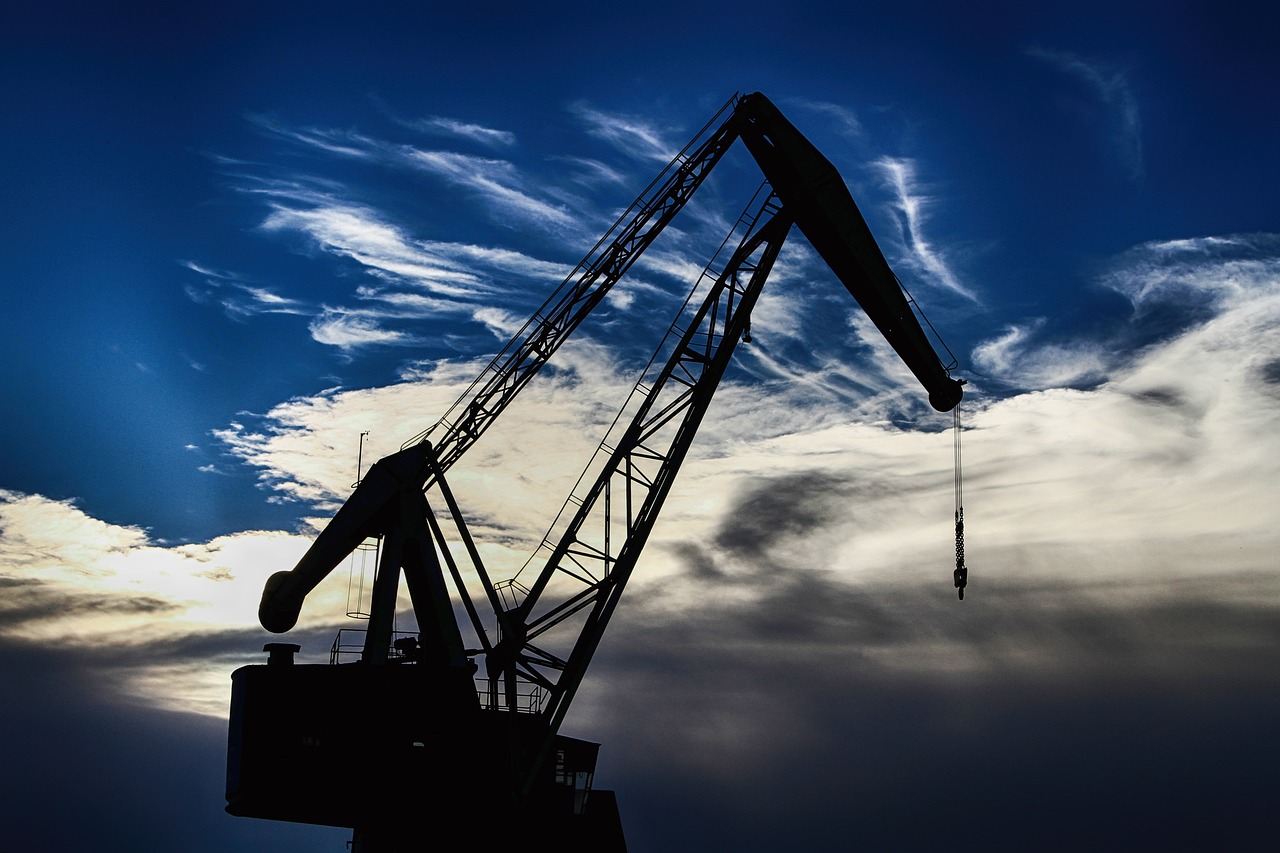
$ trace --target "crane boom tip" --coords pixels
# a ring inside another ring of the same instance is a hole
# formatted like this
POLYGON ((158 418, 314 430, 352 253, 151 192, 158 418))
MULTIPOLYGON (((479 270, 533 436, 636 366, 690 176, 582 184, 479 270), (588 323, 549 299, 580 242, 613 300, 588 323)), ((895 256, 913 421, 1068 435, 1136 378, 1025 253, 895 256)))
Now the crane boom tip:
POLYGON ((963 381, 947 378, 942 385, 936 387, 929 392, 929 401, 933 408, 940 412, 950 411, 956 407, 963 397, 963 381))

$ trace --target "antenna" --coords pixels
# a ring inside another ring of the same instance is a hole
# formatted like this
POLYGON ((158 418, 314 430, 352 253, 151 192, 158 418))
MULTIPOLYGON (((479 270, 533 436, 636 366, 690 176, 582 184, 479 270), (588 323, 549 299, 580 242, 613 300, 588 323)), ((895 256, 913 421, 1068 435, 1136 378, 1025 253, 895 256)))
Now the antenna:
POLYGON ((362 431, 359 435, 358 450, 357 473, 356 479, 351 485, 352 489, 357 488, 360 484, 362 477, 362 459, 363 445, 366 438, 370 433, 367 431, 362 431))

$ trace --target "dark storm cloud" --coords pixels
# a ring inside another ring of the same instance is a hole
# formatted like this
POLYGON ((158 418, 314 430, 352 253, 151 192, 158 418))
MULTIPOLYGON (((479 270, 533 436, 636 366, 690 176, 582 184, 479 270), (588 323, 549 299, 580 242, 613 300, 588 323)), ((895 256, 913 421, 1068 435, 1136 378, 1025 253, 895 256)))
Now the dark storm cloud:
POLYGON ((892 493, 885 485, 825 471, 807 470, 772 478, 753 488, 734 505, 714 535, 714 544, 736 559, 751 559, 786 538, 800 537, 851 516, 850 507, 857 498, 884 497, 892 493))
POLYGON ((671 547, 670 551, 689 574, 699 580, 718 580, 725 577, 725 573, 717 566, 714 558, 707 549, 695 543, 683 542, 671 547))
POLYGON ((1264 364, 1258 369, 1258 373, 1261 379, 1266 385, 1273 386, 1280 386, 1280 359, 1273 359, 1264 364))
MULTIPOLYGON (((261 654, 264 644, 282 641, 281 637, 270 634, 256 627, 224 628, 175 635, 162 639, 136 643, 116 643, 111 645, 75 647, 75 659, 85 665, 91 665, 99 671, 113 673, 113 677, 145 673, 152 668, 169 666, 207 668, 211 662, 219 662, 228 673, 238 665, 264 663, 267 655, 261 654)), ((293 631, 287 641, 302 646, 300 662, 310 663, 325 662, 337 629, 327 627, 318 629, 293 631)), ((176 684, 169 698, 181 705, 180 686, 176 684)), ((119 683, 113 683, 112 692, 118 691, 119 683)))
POLYGON ((184 608, 166 599, 145 595, 129 595, 107 596, 69 591, 54 584, 35 579, 0 577, 0 635, 14 627, 27 623, 70 617, 149 615, 160 616, 174 614, 184 608))
POLYGON ((1185 398, 1174 389, 1148 389, 1132 396, 1140 402, 1177 411, 1183 409, 1187 404, 1185 398))
MULTIPOLYGON (((1273 572, 1211 564, 1189 575, 1189 562, 1236 547, 1221 535, 1184 533, 1192 547, 1162 564, 1158 543, 1127 545, 1076 539, 987 545, 964 602, 955 601, 947 566, 896 564, 837 572, 813 561, 836 544, 832 529, 875 531, 882 519, 912 503, 877 495, 875 481, 812 469, 763 481, 734 500, 707 541, 674 543, 679 573, 657 585, 636 584, 600 651, 586 695, 591 714, 571 719, 566 731, 605 743, 598 784, 617 787, 630 842, 638 848, 679 850, 882 849, 1263 849, 1271 835, 1268 817, 1277 789, 1271 768, 1280 755, 1272 730, 1280 699, 1274 656, 1280 635, 1279 582, 1273 572)), ((1142 405, 1190 416, 1196 404, 1181 388, 1152 385, 1130 395, 1142 405)))
POLYGON ((595 665, 591 715, 565 731, 605 742, 598 784, 617 787, 630 839, 638 848, 683 850, 878 849, 1081 849, 1085 848, 1258 849, 1269 835, 1269 805, 1276 791, 1270 768, 1280 753, 1271 729, 1280 705, 1280 678, 1273 666, 1280 616, 1255 598, 1260 589, 1275 593, 1276 578, 1257 574, 1175 583, 1167 590, 1134 591, 1118 584, 1080 590, 1044 584, 988 583, 960 604, 944 583, 904 580, 857 587, 779 566, 779 580, 754 600, 722 595, 708 583, 700 607, 672 611, 643 598, 624 604, 595 665))
MULTIPOLYGON (((717 620, 725 618, 740 629, 743 639, 753 645, 760 645, 757 655, 772 657, 771 646, 777 642, 784 658, 792 653, 787 647, 793 645, 812 645, 816 648, 852 650, 856 655, 869 648, 901 642, 911 632, 904 613, 854 588, 832 581, 818 571, 796 571, 787 567, 773 566, 777 576, 758 601, 732 614, 721 614, 717 620)), ((712 629, 706 636, 716 637, 717 632, 712 629)))
POLYGON ((661 600, 630 603, 646 626, 665 625, 662 633, 680 637, 682 655, 703 657, 709 677, 722 668, 732 677, 742 654, 756 663, 786 666, 804 658, 840 658, 835 670, 886 677, 907 662, 909 672, 928 672, 944 678, 961 671, 979 679, 1010 674, 1033 680, 1081 667, 1093 676, 1116 675, 1131 669, 1168 668, 1160 679, 1190 686, 1209 671, 1237 673, 1263 672, 1280 638, 1280 615, 1269 602, 1280 589, 1280 580, 1266 573, 1244 572, 1212 578, 1110 583, 1025 582, 988 578, 963 605, 955 601, 943 572, 896 575, 855 586, 822 572, 773 563, 765 581, 756 578, 736 591, 750 587, 755 595, 718 596, 728 585, 707 575, 698 589, 706 606, 669 611, 661 600))

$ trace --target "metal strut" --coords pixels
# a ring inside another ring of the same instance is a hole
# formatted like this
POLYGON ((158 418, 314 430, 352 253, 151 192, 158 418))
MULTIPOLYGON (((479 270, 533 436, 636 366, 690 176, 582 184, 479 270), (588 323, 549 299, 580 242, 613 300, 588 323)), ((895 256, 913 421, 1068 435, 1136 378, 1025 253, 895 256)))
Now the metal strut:
POLYGON ((544 758, 622 592, 736 345, 741 340, 752 309, 794 220, 769 196, 752 233, 744 239, 691 321, 583 500, 521 604, 509 616, 518 621, 525 635, 488 658, 495 677, 502 669, 546 687, 547 697, 542 710, 546 734, 533 762, 534 770, 544 758), (573 647, 566 658, 557 658, 532 643, 576 614, 583 614, 573 647), (538 609, 539 598, 549 585, 557 587, 557 605, 538 609))

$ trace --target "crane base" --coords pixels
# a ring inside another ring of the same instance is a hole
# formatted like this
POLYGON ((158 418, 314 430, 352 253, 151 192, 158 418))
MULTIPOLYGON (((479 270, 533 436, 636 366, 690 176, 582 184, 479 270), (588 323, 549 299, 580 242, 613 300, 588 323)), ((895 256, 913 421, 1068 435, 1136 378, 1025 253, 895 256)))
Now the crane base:
POLYGON ((441 678, 422 665, 253 665, 234 671, 225 811, 237 816, 354 828, 368 850, 421 849, 425 834, 471 824, 486 834, 546 829, 575 844, 566 850, 626 850, 614 792, 591 789, 599 744, 558 735, 526 802, 514 803, 512 762, 526 759, 540 725, 538 715, 480 709, 470 677, 441 678))

